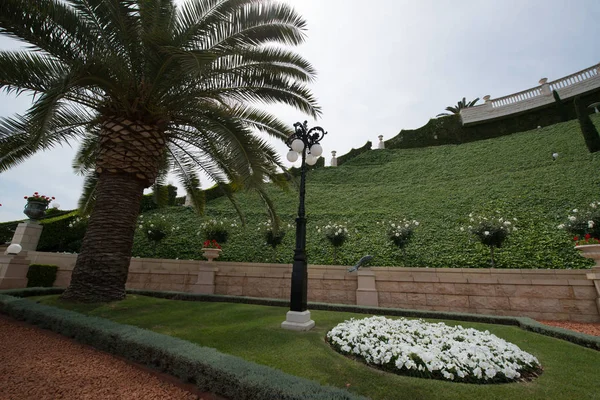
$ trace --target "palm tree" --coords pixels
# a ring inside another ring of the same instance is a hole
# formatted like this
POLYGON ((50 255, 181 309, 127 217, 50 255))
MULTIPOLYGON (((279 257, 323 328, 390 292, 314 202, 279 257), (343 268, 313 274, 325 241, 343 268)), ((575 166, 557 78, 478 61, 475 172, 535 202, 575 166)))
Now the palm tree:
POLYGON ((0 51, 0 88, 9 93, 31 92, 35 101, 26 113, 0 121, 0 173, 35 153, 64 143, 81 142, 79 155, 94 161, 82 163, 84 172, 94 179, 95 203, 70 285, 61 297, 75 301, 100 302, 123 299, 136 221, 143 190, 154 183, 163 169, 173 169, 193 197, 197 191, 201 171, 217 182, 235 182, 246 187, 257 187, 274 172, 280 161, 272 147, 256 135, 256 131, 283 140, 294 131, 270 114, 255 107, 257 103, 284 103, 316 118, 321 112, 306 84, 315 78, 314 68, 304 59, 282 45, 299 45, 305 39, 305 21, 289 6, 268 0, 186 0, 179 6, 172 0, 1 0, 0 5, 0 32, 26 43, 33 51, 0 51))
POLYGON ((452 115, 457 114, 459 114, 461 109, 472 107, 476 105, 480 98, 476 98, 476 99, 469 102, 466 102, 466 98, 464 96, 462 100, 458 102, 456 106, 449 106, 444 109, 447 111, 449 111, 449 113, 441 113, 437 115, 436 116, 436 117, 452 115))

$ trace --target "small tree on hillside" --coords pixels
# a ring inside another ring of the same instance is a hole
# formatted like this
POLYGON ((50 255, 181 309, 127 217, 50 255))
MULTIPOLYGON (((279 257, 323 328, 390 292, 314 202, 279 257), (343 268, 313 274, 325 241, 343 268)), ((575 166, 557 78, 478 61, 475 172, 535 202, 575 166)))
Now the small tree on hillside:
POLYGON ((591 120, 587 111, 581 104, 580 98, 576 98, 574 102, 575 107, 581 130, 588 149, 590 153, 592 153, 600 151, 600 136, 595 126, 591 120))

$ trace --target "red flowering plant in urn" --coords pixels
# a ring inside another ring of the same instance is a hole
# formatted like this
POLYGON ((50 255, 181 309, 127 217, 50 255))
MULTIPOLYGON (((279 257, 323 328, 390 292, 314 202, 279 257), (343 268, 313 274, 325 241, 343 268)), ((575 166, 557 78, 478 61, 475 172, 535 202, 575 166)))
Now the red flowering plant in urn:
POLYGON ((46 195, 41 195, 37 192, 36 192, 31 196, 24 196, 24 199, 26 199, 28 203, 32 201, 38 202, 46 204, 46 206, 55 199, 55 197, 45 196, 46 195))
POLYGON ((586 234, 582 237, 578 236, 574 236, 573 240, 574 240, 576 246, 600 244, 600 240, 591 236, 588 232, 587 234, 586 234))
POLYGON ((203 249, 206 248, 217 249, 221 249, 221 247, 216 240, 206 240, 203 244, 203 249))
POLYGON ((31 196, 23 196, 28 201, 24 209, 24 214, 28 216, 32 222, 34 222, 44 216, 50 202, 56 199, 52 196, 40 195, 37 191, 31 196))
POLYGON ((203 249, 202 247, 203 255, 210 262, 219 257, 221 251, 222 251, 221 247, 216 240, 212 239, 213 240, 206 240, 203 244, 203 249))

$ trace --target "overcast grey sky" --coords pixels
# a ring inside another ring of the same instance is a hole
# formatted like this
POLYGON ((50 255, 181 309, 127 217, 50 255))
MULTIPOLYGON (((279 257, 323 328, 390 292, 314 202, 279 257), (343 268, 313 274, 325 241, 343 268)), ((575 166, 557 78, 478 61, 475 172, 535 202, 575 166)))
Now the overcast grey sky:
MULTIPOLYGON (((387 141, 401 130, 420 127, 446 107, 465 97, 469 100, 488 94, 495 98, 536 86, 540 78, 557 79, 600 62, 598 43, 600 36, 600 1, 596 0, 370 0, 281 0, 293 5, 308 21, 308 40, 297 50, 313 63, 318 72, 318 80, 312 87, 323 109, 323 116, 317 123, 329 131, 322 143, 328 164, 331 149, 340 155, 371 140, 375 143, 381 133, 387 141)), ((75 209, 82 184, 82 179, 72 173, 71 163, 75 150, 67 146, 37 155, 15 168, 0 175, 0 222, 23 218, 24 197, 36 191, 55 196, 63 209, 75 209)), ((23 112, 29 107, 29 98, 0 95, 0 118, 23 112)), ((268 107, 289 124, 306 119, 305 115, 285 107, 268 107)), ((12 48, 16 43, 0 37, 0 49, 12 48)), ((277 142, 276 146, 285 160, 286 146, 277 142)))

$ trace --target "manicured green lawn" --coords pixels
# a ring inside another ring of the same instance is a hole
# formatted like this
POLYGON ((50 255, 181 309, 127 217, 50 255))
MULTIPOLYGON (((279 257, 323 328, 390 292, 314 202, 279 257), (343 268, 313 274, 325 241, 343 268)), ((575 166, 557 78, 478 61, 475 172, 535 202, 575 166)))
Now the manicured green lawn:
POLYGON ((126 300, 105 305, 75 305, 59 301, 57 295, 31 298, 44 304, 56 306, 177 337, 258 363, 266 365, 325 384, 341 387, 376 400, 395 399, 600 399, 600 352, 581 347, 567 342, 524 331, 515 327, 465 322, 444 321, 450 324, 490 331, 536 356, 544 367, 544 373, 533 382, 490 385, 473 385, 399 376, 372 369, 334 352, 324 341, 325 333, 338 323, 353 317, 362 318, 367 315, 321 311, 311 311, 317 325, 312 331, 300 333, 281 329, 280 324, 285 318, 286 308, 240 304, 173 301, 129 294, 126 300))

